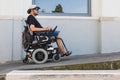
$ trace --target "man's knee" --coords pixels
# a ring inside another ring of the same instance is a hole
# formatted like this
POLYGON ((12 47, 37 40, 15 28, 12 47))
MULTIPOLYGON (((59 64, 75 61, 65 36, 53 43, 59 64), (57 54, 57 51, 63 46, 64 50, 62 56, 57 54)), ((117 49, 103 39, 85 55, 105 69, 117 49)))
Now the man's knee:
POLYGON ((61 36, 62 35, 58 34, 57 38, 61 38, 61 36))

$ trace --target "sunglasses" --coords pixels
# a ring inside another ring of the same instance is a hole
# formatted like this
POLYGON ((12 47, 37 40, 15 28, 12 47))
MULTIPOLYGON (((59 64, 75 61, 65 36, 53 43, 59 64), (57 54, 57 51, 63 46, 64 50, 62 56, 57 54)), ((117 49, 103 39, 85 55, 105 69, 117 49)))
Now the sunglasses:
POLYGON ((39 9, 35 9, 33 10, 39 11, 39 9))
POLYGON ((35 8, 33 9, 39 11, 40 8, 35 8))

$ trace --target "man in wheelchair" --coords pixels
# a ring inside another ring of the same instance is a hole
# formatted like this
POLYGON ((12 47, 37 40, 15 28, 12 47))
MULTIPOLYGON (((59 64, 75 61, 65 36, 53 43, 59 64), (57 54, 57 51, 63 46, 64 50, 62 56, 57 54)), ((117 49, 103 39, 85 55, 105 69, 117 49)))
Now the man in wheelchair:
MULTIPOLYGON (((56 31, 51 28, 52 27, 43 28, 40 23, 39 23, 35 17, 36 16, 39 14, 39 9, 41 8, 35 5, 32 5, 28 10, 27 12, 29 15, 26 22, 29 27, 29 28, 31 31, 32 32, 33 32, 34 39, 38 38, 34 36, 37 36, 35 35, 42 36, 43 36, 42 39, 43 37, 46 41, 48 39, 44 36, 50 37, 48 38, 52 38, 55 37, 55 41, 57 44, 59 51, 59 52, 61 56, 62 57, 71 55, 71 51, 68 51, 66 47, 64 49, 63 44, 65 47, 65 45, 62 39, 61 38, 59 32, 60 34, 60 31, 56 31)), ((28 54, 25 59, 28 59, 26 58, 33 56, 29 54, 28 54)), ((40 43, 42 43, 41 41, 40 43)), ((47 44, 49 44, 48 42, 47 44)))

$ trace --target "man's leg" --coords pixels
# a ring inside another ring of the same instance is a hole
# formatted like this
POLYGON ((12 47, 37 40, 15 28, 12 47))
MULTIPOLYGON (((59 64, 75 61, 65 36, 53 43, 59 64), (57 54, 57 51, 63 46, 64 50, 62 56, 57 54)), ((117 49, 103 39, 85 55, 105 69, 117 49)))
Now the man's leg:
MULTIPOLYGON (((58 47, 59 48, 61 53, 64 54, 67 52, 64 48, 61 40, 59 39, 57 39, 57 43, 58 47)), ((61 38, 59 34, 57 37, 57 38, 61 38)))

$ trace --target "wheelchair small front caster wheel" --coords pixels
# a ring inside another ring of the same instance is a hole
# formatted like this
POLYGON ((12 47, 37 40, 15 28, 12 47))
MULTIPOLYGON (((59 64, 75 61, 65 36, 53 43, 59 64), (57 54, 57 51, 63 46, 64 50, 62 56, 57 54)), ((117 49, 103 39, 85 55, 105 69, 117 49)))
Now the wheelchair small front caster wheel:
POLYGON ((52 59, 53 59, 54 62, 57 62, 61 60, 61 58, 59 54, 54 54, 52 59))

